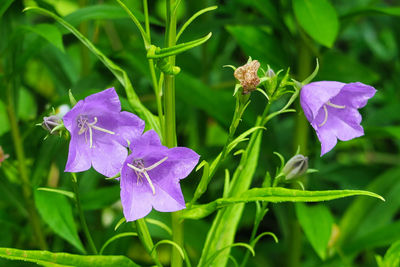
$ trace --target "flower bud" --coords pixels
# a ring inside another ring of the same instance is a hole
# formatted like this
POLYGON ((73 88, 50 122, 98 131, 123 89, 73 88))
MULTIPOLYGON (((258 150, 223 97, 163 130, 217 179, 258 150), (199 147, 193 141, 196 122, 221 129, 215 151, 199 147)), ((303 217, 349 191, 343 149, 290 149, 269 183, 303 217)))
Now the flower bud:
POLYGON ((260 63, 256 60, 254 60, 236 69, 234 73, 234 77, 238 80, 243 88, 243 94, 247 94, 251 92, 252 91, 254 91, 260 82, 260 80, 257 73, 260 66, 260 63))
POLYGON ((0 147, 0 167, 2 163, 2 162, 10 156, 8 154, 4 154, 4 152, 1 146, 0 147))
POLYGON ((300 154, 298 154, 294 156, 287 162, 282 170, 282 172, 285 176, 287 180, 297 178, 301 176, 307 171, 308 167, 308 157, 306 157, 300 154))
POLYGON ((56 115, 51 115, 51 116, 43 118, 42 126, 45 130, 49 131, 50 134, 58 134, 59 132, 57 129, 62 125, 63 125, 63 123, 60 117, 56 115), (56 130, 55 128, 57 127, 58 127, 56 130))
POLYGON ((275 73, 273 70, 274 69, 269 68, 268 69, 265 75, 267 76, 265 77, 271 78, 275 77, 276 74, 275 73))

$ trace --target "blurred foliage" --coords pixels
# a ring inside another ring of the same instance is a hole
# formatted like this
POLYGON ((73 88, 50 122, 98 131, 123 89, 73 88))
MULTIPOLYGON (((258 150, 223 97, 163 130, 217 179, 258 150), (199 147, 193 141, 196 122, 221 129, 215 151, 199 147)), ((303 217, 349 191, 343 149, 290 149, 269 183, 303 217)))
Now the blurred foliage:
MULTIPOLYGON (((243 65, 249 56, 260 61, 265 71, 268 65, 275 70, 291 68, 291 73, 300 80, 305 73, 310 73, 316 57, 320 60, 321 69, 315 80, 359 81, 373 86, 379 91, 362 111, 365 136, 346 142, 339 142, 335 149, 322 158, 319 157, 320 145, 314 132, 307 134, 309 165, 319 171, 303 180, 308 190, 341 189, 365 189, 382 195, 387 202, 364 198, 346 199, 313 205, 292 205, 274 205, 261 223, 259 232, 274 232, 279 240, 278 245, 270 238, 261 239, 255 248, 256 256, 249 259, 248 266, 377 266, 375 255, 381 255, 380 266, 394 266, 389 261, 395 262, 400 238, 400 90, 400 1, 353 0, 327 0, 243 0, 207 1, 185 1, 179 10, 179 26, 199 9, 218 4, 218 10, 200 16, 181 37, 181 42, 190 41, 213 31, 213 37, 206 43, 177 57, 177 64, 182 70, 176 79, 177 130, 179 143, 195 150, 206 160, 213 160, 224 143, 234 108, 233 94, 235 83, 232 70, 222 65, 243 65), (290 225, 297 219, 302 230, 294 230, 290 225), (384 256, 392 242, 391 250, 384 256)), ((34 188, 46 186, 71 191, 71 179, 64 171, 68 145, 67 139, 51 136, 43 142, 46 132, 36 125, 54 109, 68 103, 68 89, 79 99, 114 85, 120 95, 123 109, 130 110, 124 90, 108 69, 71 34, 50 18, 22 10, 29 6, 38 6, 54 12, 76 27, 108 57, 126 70, 143 104, 155 113, 156 107, 144 48, 139 32, 123 10, 113 0, 24 0, 2 0, 0 6, 0 145, 10 157, 0 166, 0 246, 24 249, 37 249, 29 223, 30 218, 23 198, 16 153, 7 112, 10 102, 6 95, 6 88, 12 87, 30 182, 34 188)), ((97 248, 114 235, 131 230, 131 224, 124 224, 114 232, 114 227, 123 216, 119 199, 119 186, 90 170, 79 176, 82 203, 97 248)), ((70 199, 50 192, 38 191, 34 194, 49 251, 79 254, 83 249, 79 236, 78 216, 70 199)), ((297 115, 284 115, 270 122, 264 135, 253 184, 260 186, 267 170, 272 172, 280 162, 272 153, 276 150, 289 159, 297 149, 295 127, 297 118, 303 115, 300 109, 297 115)), ((189 256, 198 261, 211 220, 209 216, 205 221, 186 220, 185 225, 185 239, 189 256)), ((136 237, 117 239, 107 247, 104 254, 125 255, 140 264, 148 264, 150 260, 136 237)), ((223 169, 238 165, 238 157, 233 156, 225 161, 199 202, 207 203, 221 196, 225 176, 223 169)), ((164 0, 151 1, 150 8, 153 44, 163 47, 164 0)), ((262 112, 265 98, 255 91, 237 132, 242 132, 252 126, 256 116, 262 112)), ((255 204, 247 204, 236 237, 237 242, 248 242, 255 215, 255 204)), ((195 172, 181 182, 186 201, 190 201, 201 175, 195 172)), ((143 21, 141 0, 126 0, 127 6, 143 21)), ((154 224, 149 224, 150 233, 156 240, 168 237, 166 231, 154 224)), ((162 246, 158 249, 161 262, 169 262, 169 247, 162 246)), ((147 217, 169 223, 169 214, 153 212, 147 217)), ((240 259, 244 253, 242 248, 232 248, 233 257, 240 259)), ((21 266, 21 262, 0 260, 0 265, 21 266)), ((276 103, 271 110, 278 110, 281 103, 276 103)))

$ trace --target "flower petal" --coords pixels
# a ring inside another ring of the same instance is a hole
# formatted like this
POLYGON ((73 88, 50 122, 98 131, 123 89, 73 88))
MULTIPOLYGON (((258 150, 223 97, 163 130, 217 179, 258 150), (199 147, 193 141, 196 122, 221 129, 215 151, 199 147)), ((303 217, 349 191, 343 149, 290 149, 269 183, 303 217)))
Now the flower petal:
POLYGON ((81 100, 77 102, 77 103, 72 109, 63 116, 63 121, 64 125, 69 132, 72 133, 77 126, 77 117, 83 112, 84 108, 84 102, 85 101, 81 100))
POLYGON ((376 90, 374 87, 358 82, 354 83, 350 83, 345 85, 337 96, 332 99, 332 103, 338 103, 347 106, 347 107, 360 108, 364 107, 367 104, 368 100, 374 96, 376 92, 376 90))
POLYGON ((137 116, 136 115, 129 112, 124 111, 119 114, 118 119, 118 128, 113 130, 118 134, 119 142, 124 145, 128 147, 128 141, 130 141, 136 139, 141 136, 145 127, 145 122, 137 116))
POLYGON ((84 99, 85 105, 86 110, 92 109, 96 110, 101 109, 106 110, 109 112, 120 112, 121 110, 121 106, 119 98, 114 88, 110 88, 94 94, 88 96, 84 99))
POLYGON ((186 208, 184 199, 179 183, 175 184, 170 182, 165 184, 161 185, 157 183, 154 183, 156 195, 152 195, 153 199, 152 200, 152 204, 154 208, 158 211, 163 212, 172 212, 180 210, 186 208))
POLYGON ((84 136, 72 135, 71 133, 71 139, 69 145, 69 149, 68 158, 64 172, 80 172, 88 170, 91 166, 90 150, 83 146, 84 142, 84 136))
POLYGON ((306 85, 301 89, 300 94, 300 102, 303 109, 307 118, 311 122, 317 117, 318 113, 324 104, 339 93, 345 84, 340 82, 330 81, 321 81, 319 82, 314 82, 306 85))
POLYGON ((168 150, 168 162, 173 162, 173 165, 170 171, 171 171, 173 176, 179 179, 182 179, 187 177, 192 171, 197 164, 199 160, 200 156, 197 153, 190 149, 185 147, 176 147, 168 150))
POLYGON ((361 120, 361 116, 357 110, 352 108, 347 107, 343 109, 334 108, 327 106, 328 117, 325 125, 319 126, 322 121, 324 121, 325 116, 325 112, 321 110, 312 125, 316 131, 319 139, 321 143, 321 156, 328 152, 335 146, 337 142, 337 138, 343 141, 347 141, 355 138, 364 135, 363 127, 360 124, 361 120))
POLYGON ((128 167, 126 163, 133 161, 133 157, 131 153, 127 158, 121 171, 121 176, 120 183, 121 191, 120 193, 123 210, 124 215, 127 221, 133 221, 144 217, 151 211, 152 207, 152 197, 153 199, 152 191, 145 178, 143 177, 138 180, 138 178, 134 170, 128 167))
POLYGON ((119 173, 127 156, 128 153, 126 148, 120 144, 116 142, 105 139, 97 139, 99 140, 94 140, 93 145, 91 149, 91 158, 92 164, 94 169, 105 176, 110 177, 114 176, 119 173))

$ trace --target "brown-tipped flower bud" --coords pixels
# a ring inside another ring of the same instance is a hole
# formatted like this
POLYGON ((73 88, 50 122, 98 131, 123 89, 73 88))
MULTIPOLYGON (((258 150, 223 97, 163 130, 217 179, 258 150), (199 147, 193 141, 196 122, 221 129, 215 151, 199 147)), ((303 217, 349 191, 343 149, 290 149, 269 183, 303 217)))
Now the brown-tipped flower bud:
POLYGON ((59 132, 57 129, 63 124, 62 120, 59 116, 55 115, 51 115, 53 116, 45 117, 43 119, 42 126, 45 130, 49 131, 50 134, 58 134, 59 132), (58 127, 56 130, 55 128, 57 127, 58 127))
POLYGON ((8 154, 4 154, 4 152, 1 146, 0 147, 0 167, 2 163, 2 162, 10 156, 8 154))
POLYGON ((234 73, 234 77, 238 80, 243 88, 243 94, 246 94, 256 89, 257 85, 261 82, 257 74, 260 64, 257 60, 254 60, 236 69, 234 73))
POLYGON ((287 162, 282 170, 282 172, 285 176, 287 180, 297 178, 301 176, 307 171, 308 167, 308 157, 306 157, 300 154, 294 156, 287 162))

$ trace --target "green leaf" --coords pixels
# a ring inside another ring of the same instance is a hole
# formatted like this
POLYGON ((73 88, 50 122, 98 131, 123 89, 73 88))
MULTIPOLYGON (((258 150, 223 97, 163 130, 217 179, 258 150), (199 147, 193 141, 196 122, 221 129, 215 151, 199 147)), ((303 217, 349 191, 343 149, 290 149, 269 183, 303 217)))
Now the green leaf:
POLYGON ((35 203, 38 210, 42 218, 50 227, 54 232, 67 241, 75 247, 81 252, 85 253, 85 250, 79 238, 71 207, 66 197, 57 193, 44 191, 39 191, 35 190, 35 203))
POLYGON ((316 41, 323 45, 328 47, 332 47, 338 33, 339 27, 339 23, 335 8, 331 4, 328 0, 293 0, 293 7, 296 18, 299 23, 304 30, 316 41))
POLYGON ((157 49, 155 50, 149 49, 149 52, 153 51, 155 53, 149 53, 147 54, 147 58, 154 59, 159 59, 179 54, 195 47, 199 46, 204 43, 211 38, 212 34, 211 31, 210 33, 203 37, 189 42, 183 43, 173 46, 167 48, 157 49))
POLYGON ((8 119, 6 107, 2 101, 0 99, 0 126, 1 124, 0 131, 0 136, 2 136, 2 135, 10 130, 9 119, 8 119))
POLYGON ((379 263, 379 267, 396 267, 400 266, 400 240, 390 246, 390 247, 386 253, 380 265, 379 263))
MULTIPOLYGON (((214 220, 212 226, 207 235, 206 241, 203 249, 199 264, 199 266, 206 266, 205 263, 209 257, 213 255, 215 251, 222 251, 221 256, 215 259, 214 262, 215 266, 225 266, 230 252, 230 246, 234 243, 234 239, 240 219, 242 215, 244 204, 239 204, 237 205, 233 205, 218 212, 217 216, 214 220)), ((232 181, 230 183, 229 196, 239 196, 249 188, 257 166, 261 143, 262 135, 262 131, 258 130, 252 134, 248 145, 245 152, 243 152, 240 163, 233 175, 232 181)), ((261 118, 258 118, 256 125, 260 125, 261 118)))
POLYGON ((297 217, 304 232, 307 238, 310 242, 312 246, 322 260, 326 260, 326 255, 328 243, 330 239, 333 224, 334 220, 328 208, 324 205, 320 205, 308 206, 302 203, 298 203, 295 205, 297 217))
POLYGON ((18 117, 22 120, 27 121, 32 120, 36 118, 37 110, 37 103, 34 97, 31 92, 26 89, 22 87, 21 87, 19 91, 18 104, 18 111, 17 109, 18 117))
MULTIPOLYGON (((348 244, 357 235, 360 228, 364 223, 364 222, 369 220, 372 222, 377 220, 379 226, 381 225, 380 218, 381 214, 377 213, 379 217, 373 216, 375 217, 369 218, 371 210, 373 211, 378 203, 368 198, 358 198, 348 207, 341 219, 339 224, 340 234, 337 244, 339 246, 348 244)), ((375 178, 371 184, 366 187, 367 190, 376 192, 386 197, 390 202, 393 201, 387 194, 396 188, 399 181, 398 177, 400 176, 400 168, 394 168, 375 178)), ((383 225, 391 224, 391 220, 387 221, 382 221, 383 225)), ((371 229, 365 229, 368 230, 365 234, 371 233, 371 229)), ((386 212, 382 214, 385 219, 386 216, 386 212)), ((394 208, 398 205, 392 205, 394 208)), ((389 209, 391 213, 394 210, 389 209)))
MULTIPOLYGON (((74 12, 65 16, 65 20, 69 22, 72 25, 77 26, 81 23, 88 20, 103 19, 103 20, 122 19, 129 17, 127 13, 119 6, 104 4, 100 5, 92 5, 80 8, 74 12)), ((130 10, 136 16, 139 21, 144 22, 144 15, 136 10, 130 10)), ((163 26, 163 23, 153 17, 150 17, 150 21, 151 23, 159 26, 163 26)))
POLYGON ((282 202, 317 202, 337 199, 352 196, 363 195, 378 198, 384 201, 382 197, 374 193, 361 190, 337 190, 315 191, 296 190, 277 187, 270 187, 266 188, 253 188, 244 192, 244 193, 237 197, 221 198, 207 204, 199 205, 194 205, 190 208, 186 209, 182 211, 182 218, 191 219, 198 219, 207 216, 217 209, 239 203, 245 203, 257 201, 265 201, 277 203, 282 202))
POLYGON ((341 16, 341 19, 349 18, 360 15, 367 15, 380 14, 394 16, 400 16, 400 6, 382 7, 374 7, 368 6, 366 7, 357 8, 353 10, 352 10, 341 16))
POLYGON ((118 201, 120 197, 120 186, 118 185, 114 185, 116 186, 111 186, 95 189, 84 194, 82 194, 81 198, 82 208, 85 210, 95 210, 103 208, 107 206, 109 206, 118 201))
POLYGON ((62 39, 62 35, 58 28, 55 26, 51 24, 38 24, 34 26, 23 26, 23 29, 25 29, 35 33, 47 40, 49 42, 63 52, 65 51, 64 48, 62 39))
POLYGON ((41 187, 36 190, 43 191, 52 192, 66 196, 72 199, 75 199, 75 193, 68 191, 55 188, 51 188, 41 187))
POLYGON ((143 118, 149 125, 153 129, 159 134, 161 133, 160 124, 158 118, 151 113, 141 102, 138 96, 134 90, 131 82, 126 72, 107 57, 99 50, 84 36, 75 28, 70 24, 60 17, 53 13, 47 10, 41 8, 33 7, 28 7, 23 10, 26 11, 34 11, 51 17, 54 19, 73 34, 94 54, 113 74, 117 79, 124 87, 130 104, 139 117, 143 118))
POLYGON ((0 3, 0 18, 2 17, 5 12, 14 1, 15 0, 2 0, 0 3))
POLYGON ((361 63, 359 59, 353 57, 335 50, 332 50, 324 54, 322 61, 325 62, 329 62, 329 64, 322 64, 319 71, 318 76, 318 80, 336 80, 339 76, 341 82, 351 82, 358 81, 362 82, 366 84, 373 84, 377 82, 380 78, 379 74, 364 64, 361 63))
POLYGON ((91 267, 95 266, 102 267, 112 266, 125 267, 140 267, 128 258, 124 256, 89 256, 77 255, 66 253, 54 253, 46 251, 30 250, 22 250, 10 248, 0 248, 0 257, 5 258, 11 260, 19 260, 24 261, 31 262, 45 266, 70 266, 91 267))
POLYGON ((267 32, 269 31, 264 31, 262 27, 257 26, 227 26, 226 28, 229 33, 233 36, 239 45, 248 56, 261 62, 267 63, 274 67, 281 68, 288 65, 289 60, 288 59, 287 52, 285 52, 278 40, 271 34, 267 32))
POLYGON ((216 6, 212 6, 207 8, 201 9, 201 10, 197 12, 188 19, 182 26, 176 36, 176 40, 177 42, 181 35, 185 30, 196 18, 205 13, 216 9, 219 8, 216 6))

